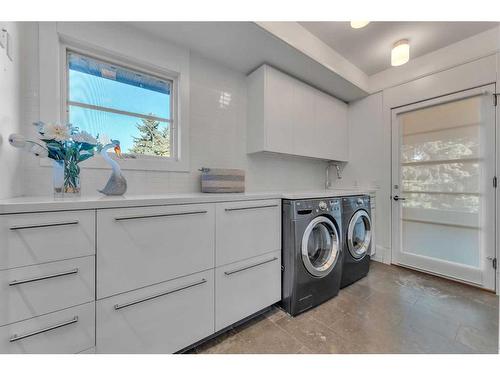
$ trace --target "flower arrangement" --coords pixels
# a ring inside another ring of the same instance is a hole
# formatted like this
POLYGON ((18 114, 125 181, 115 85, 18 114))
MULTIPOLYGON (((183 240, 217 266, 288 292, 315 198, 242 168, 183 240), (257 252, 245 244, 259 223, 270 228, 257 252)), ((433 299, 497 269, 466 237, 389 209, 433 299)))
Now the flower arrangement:
POLYGON ((54 160, 54 169, 59 168, 63 168, 64 170, 62 187, 57 184, 54 180, 54 188, 56 193, 80 193, 80 168, 78 164, 94 156, 95 152, 101 150, 103 145, 99 140, 99 136, 94 137, 87 132, 81 131, 76 127, 70 124, 65 125, 59 124, 46 124, 42 122, 36 122, 35 124, 41 142, 30 140, 19 134, 11 134, 9 137, 9 143, 14 147, 23 149, 39 157, 47 157, 54 160))

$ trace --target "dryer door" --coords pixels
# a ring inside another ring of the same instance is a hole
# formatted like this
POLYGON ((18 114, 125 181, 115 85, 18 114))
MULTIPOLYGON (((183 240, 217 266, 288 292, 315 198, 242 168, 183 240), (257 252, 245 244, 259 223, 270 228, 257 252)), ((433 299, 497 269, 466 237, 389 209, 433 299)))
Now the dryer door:
POLYGON ((347 235, 347 244, 349 252, 355 259, 360 260, 365 256, 369 249, 371 239, 372 227, 369 214, 364 210, 358 210, 351 218, 348 228, 347 235))
POLYGON ((320 216, 313 219, 306 228, 303 235, 301 249, 303 263, 308 272, 312 275, 318 277, 324 277, 329 274, 336 264, 340 255, 340 242, 338 232, 333 222, 326 217, 320 216))

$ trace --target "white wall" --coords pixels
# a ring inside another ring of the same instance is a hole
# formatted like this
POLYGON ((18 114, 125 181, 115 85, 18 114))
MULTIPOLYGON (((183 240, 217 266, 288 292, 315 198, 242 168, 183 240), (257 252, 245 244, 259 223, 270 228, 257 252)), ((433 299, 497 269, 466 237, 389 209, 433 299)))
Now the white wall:
POLYGON ((385 262, 391 261, 391 159, 391 109, 396 107, 471 88, 491 83, 497 80, 498 54, 485 57, 442 71, 429 71, 425 76, 398 86, 387 88, 382 91, 350 104, 349 111, 350 141, 350 162, 345 166, 342 180, 334 180, 334 187, 341 188, 349 188, 354 187, 374 189, 378 192, 376 205, 377 213, 376 230, 377 254, 385 262))
POLYGON ((21 99, 20 95, 21 79, 21 59, 19 53, 19 43, 21 31, 21 24, 10 22, 1 22, 0 29, 5 28, 10 33, 10 42, 12 61, 7 57, 5 48, 0 48, 0 199, 16 196, 19 192, 20 188, 20 166, 21 162, 19 150, 15 149, 8 144, 8 138, 9 134, 18 132, 20 127, 20 103, 21 99))
POLYGON ((390 137, 386 137, 390 132, 383 120, 383 93, 379 92, 357 101, 350 103, 348 115, 349 121, 349 138, 350 142, 349 155, 349 162, 344 167, 341 179, 337 179, 333 172, 333 188, 347 188, 376 190, 376 215, 375 236, 377 249, 376 254, 376 260, 390 261, 384 257, 390 247, 390 204, 390 168, 386 168, 390 163, 390 137))
MULTIPOLYGON (((125 170, 124 174, 128 180, 128 194, 152 194, 174 192, 192 192, 199 191, 199 173, 197 169, 203 166, 214 167, 243 168, 247 173, 247 191, 280 190, 303 190, 323 188, 325 162, 293 157, 246 154, 246 76, 193 53, 189 53, 190 95, 190 135, 189 139, 190 159, 190 173, 175 172, 141 171, 125 170), (223 93, 230 94, 231 100, 228 106, 221 106, 219 98, 223 93)), ((38 28, 36 24, 30 27, 30 34, 25 43, 26 47, 25 58, 30 61, 29 70, 26 74, 29 81, 25 88, 23 106, 28 115, 24 124, 24 133, 34 134, 30 124, 40 118, 38 99, 39 91, 39 75, 43 76, 44 72, 38 72, 38 28)), ((47 195, 51 193, 51 168, 41 167, 39 161, 26 154, 24 160, 24 181, 22 195, 47 195)), ((81 168, 82 195, 96 195, 96 190, 103 187, 110 172, 106 170, 81 168)), ((149 55, 151 48, 163 49, 162 53, 169 53, 168 48, 183 48, 170 45, 158 39, 139 32, 136 38, 145 40, 142 45, 144 57, 149 55)), ((104 24, 103 29, 112 32, 114 24, 104 24)), ((115 32, 112 37, 120 39, 121 35, 115 32)), ((135 60, 137 56, 129 56, 135 60)))

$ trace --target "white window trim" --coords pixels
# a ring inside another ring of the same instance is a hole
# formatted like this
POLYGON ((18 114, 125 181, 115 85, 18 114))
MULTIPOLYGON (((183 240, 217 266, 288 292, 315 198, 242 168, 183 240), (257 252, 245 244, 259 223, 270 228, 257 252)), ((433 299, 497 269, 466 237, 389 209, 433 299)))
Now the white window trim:
MULTIPOLYGON (((190 168, 189 161, 189 73, 186 78, 182 73, 151 65, 147 62, 138 61, 132 57, 106 50, 58 33, 56 23, 39 23, 39 30, 40 45, 39 49, 40 67, 40 121, 51 122, 67 123, 66 103, 67 93, 67 72, 66 55, 68 50, 106 61, 148 74, 166 78, 173 82, 172 109, 175 135, 173 145, 176 158, 166 158, 142 156, 137 158, 125 158, 119 159, 113 155, 123 170, 160 171, 189 172, 190 168)), ((97 169, 109 169, 109 166, 100 155, 96 156, 81 163, 80 168, 97 169)), ((40 166, 52 166, 52 159, 44 158, 40 160, 40 166)))

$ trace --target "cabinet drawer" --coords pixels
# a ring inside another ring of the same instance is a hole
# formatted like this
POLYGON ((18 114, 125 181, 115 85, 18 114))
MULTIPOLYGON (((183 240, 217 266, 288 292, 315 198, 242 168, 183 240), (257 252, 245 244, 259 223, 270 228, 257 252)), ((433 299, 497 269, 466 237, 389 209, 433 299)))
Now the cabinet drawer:
POLYGON ((97 302, 97 343, 96 347, 98 353, 173 353, 214 333, 214 287, 213 270, 210 270, 105 299, 97 302))
POLYGON ((94 256, 86 257, 0 271, 0 321, 0 326, 88 302, 93 301, 95 292, 94 285, 94 256))
POLYGON ((215 217, 213 205, 183 205, 181 206, 155 207, 103 210, 98 211, 98 237, 99 250, 97 256, 98 287, 97 291, 98 299, 124 292, 214 267, 214 234, 215 217))
POLYGON ((73 354, 78 353, 95 345, 95 304, 92 302, 82 305, 41 316, 6 326, 0 327, 0 353, 12 354, 21 353, 42 353, 65 354, 73 354))
POLYGON ((216 284, 216 331, 220 330, 252 314, 277 302, 281 299, 281 252, 277 251, 257 257, 215 269, 216 284))
POLYGON ((7 215, 0 215, 0 263, 0 270, 5 269, 30 265, 95 254, 95 211, 69 211, 67 212, 53 212, 7 215))
POLYGON ((234 202, 217 204, 216 213, 217 246, 216 253, 216 265, 219 266, 249 258, 280 249, 281 247, 281 217, 280 200, 260 200, 258 201, 234 202))

